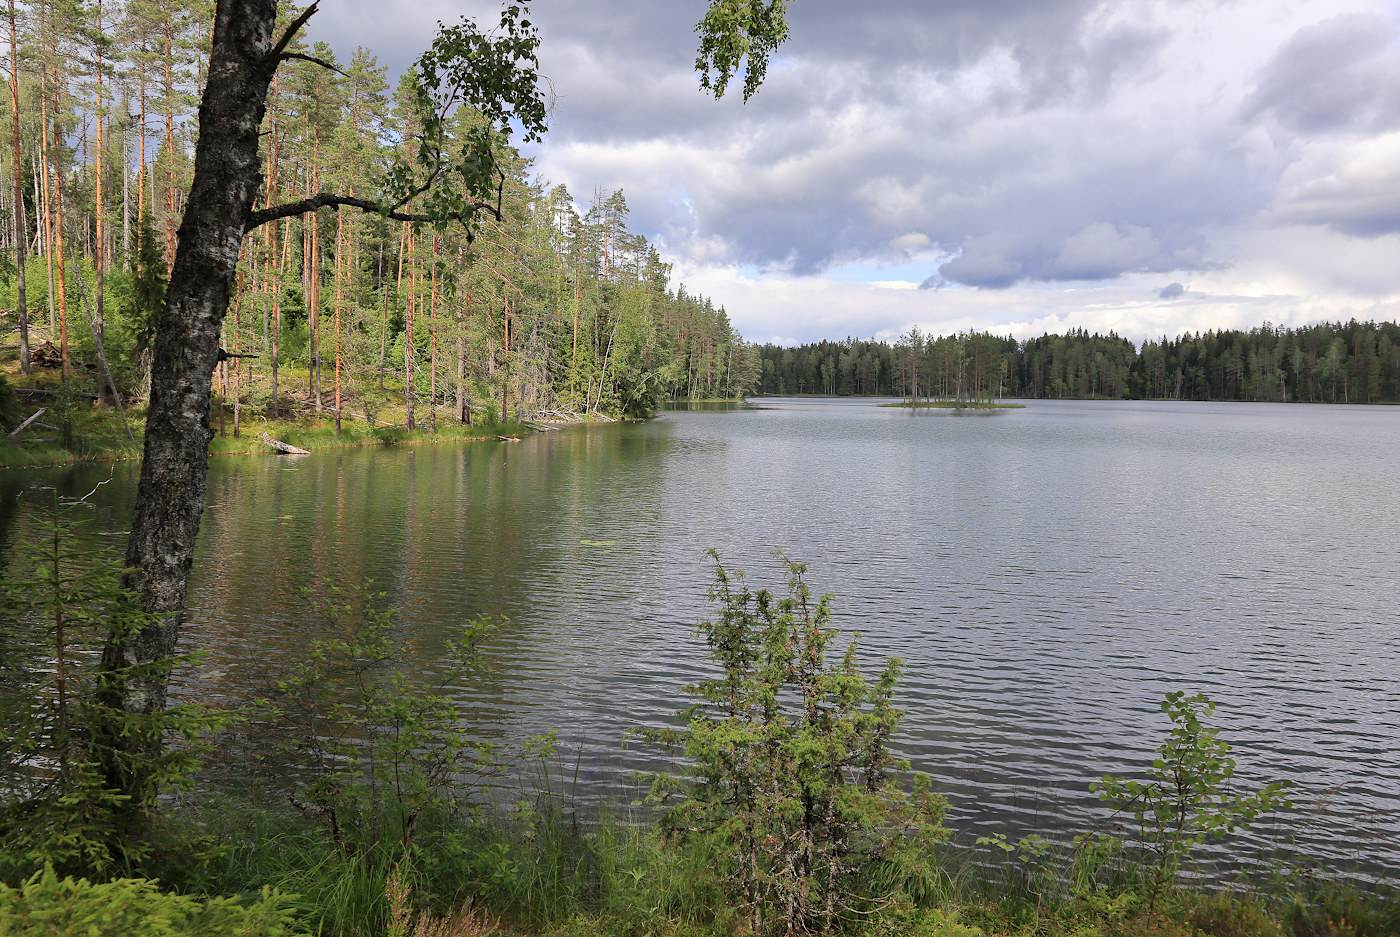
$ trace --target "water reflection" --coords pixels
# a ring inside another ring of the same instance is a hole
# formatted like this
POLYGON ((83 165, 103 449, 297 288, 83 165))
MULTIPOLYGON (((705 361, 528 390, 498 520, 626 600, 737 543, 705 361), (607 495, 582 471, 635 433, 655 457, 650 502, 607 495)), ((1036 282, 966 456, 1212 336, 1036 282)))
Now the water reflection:
MULTIPOLYGON (((675 690, 707 667, 693 624, 707 613, 708 546, 765 583, 776 583, 775 546, 811 564, 814 587, 834 592, 838 626, 860 632, 872 669, 887 653, 907 659, 905 753, 955 800, 954 825, 969 832, 1085 829, 1097 816, 1088 781, 1143 765, 1167 727, 1156 705, 1169 689, 1210 692, 1248 779, 1295 778, 1302 808, 1277 831, 1311 855, 1399 866, 1400 625, 1393 599, 1400 557, 1390 545, 1400 521, 1400 411, 1383 408, 1042 402, 988 419, 943 419, 851 401, 765 399, 759 407, 705 406, 640 424, 568 429, 519 442, 340 451, 299 459, 215 459, 192 591, 188 643, 207 652, 204 668, 187 676, 184 692, 238 700, 293 664, 319 633, 303 591, 321 579, 374 582, 402 612, 401 641, 424 670, 458 626, 481 613, 511 619, 488 650, 497 667, 491 678, 457 689, 480 736, 508 741, 553 728, 580 761, 581 791, 606 798, 651 756, 621 745, 626 726, 667 724, 680 701, 675 690)), ((110 466, 0 476, 0 498, 37 479, 83 494, 110 466)), ((111 529, 123 524, 135 484, 134 467, 121 465, 93 509, 111 529)), ((11 538, 27 521, 0 514, 0 538, 11 538)))

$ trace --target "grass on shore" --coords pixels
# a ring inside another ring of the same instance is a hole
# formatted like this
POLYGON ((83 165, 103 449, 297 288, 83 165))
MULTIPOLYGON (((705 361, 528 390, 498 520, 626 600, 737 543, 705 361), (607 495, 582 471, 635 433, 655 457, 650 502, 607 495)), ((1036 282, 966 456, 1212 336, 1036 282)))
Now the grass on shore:
MULTIPOLYGON (((209 448, 210 455, 273 454, 260 438, 266 430, 273 438, 307 450, 369 446, 407 445, 517 437, 534 432, 534 427, 518 419, 497 422, 477 409, 472 425, 461 425, 449 409, 436 412, 436 429, 430 429, 432 411, 418 410, 415 431, 406 429, 406 410, 401 398, 378 411, 374 420, 345 408, 340 433, 335 432, 333 411, 328 408, 316 413, 308 402, 292 397, 283 398, 282 417, 272 420, 263 409, 245 405, 240 415, 239 436, 234 436, 232 404, 221 405, 217 395, 209 422, 215 433, 209 448)), ((47 466, 141 458, 145 418, 144 406, 128 406, 124 417, 134 439, 129 439, 121 416, 115 408, 89 403, 90 396, 71 409, 71 443, 63 444, 59 417, 49 413, 39 419, 48 426, 33 425, 15 440, 0 432, 0 468, 47 466)), ((30 385, 49 391, 59 387, 55 373, 40 371, 30 385)), ((25 416, 49 401, 46 397, 25 406, 25 416)))
POLYGON ((463 425, 453 420, 441 419, 435 431, 422 421, 410 432, 405 425, 392 424, 371 427, 367 422, 343 420, 341 432, 336 434, 333 415, 321 418, 271 421, 262 419, 241 422, 239 437, 233 437, 231 420, 227 426, 227 435, 214 435, 209 448, 210 455, 249 454, 264 454, 271 452, 260 437, 264 431, 277 440, 307 450, 369 446, 411 445, 439 442, 495 439, 500 436, 517 437, 533 432, 532 428, 519 422, 463 425))
MULTIPOLYGON (((267 885, 297 896, 293 905, 303 928, 326 937, 364 937, 415 932, 395 929, 395 918, 416 917, 424 933, 481 937, 498 934, 549 937, 726 937, 749 932, 726 902, 720 874, 726 863, 721 852, 702 844, 680 848, 664 842, 651 826, 623 814, 584 819, 555 800, 527 808, 483 808, 463 823, 424 822, 413 849, 378 852, 336 847, 322 826, 287 810, 241 808, 184 812, 172 820, 182 835, 198 829, 208 855, 199 863, 174 850, 159 875, 167 889, 200 896, 256 894, 267 885), (475 929, 429 931, 455 917, 475 929)), ((1179 889, 1150 909, 1131 897, 1132 870, 1123 871, 1118 887, 1075 893, 1069 866, 1030 873, 1018 861, 991 850, 944 846, 905 897, 847 927, 844 933, 884 937, 1368 937, 1400 936, 1400 907, 1392 887, 1365 889, 1320 880, 1307 874, 1284 874, 1219 890, 1179 889)))
MULTIPOLYGON (((440 421, 437 430, 420 428, 410 431, 403 425, 371 427, 365 422, 344 420, 340 435, 335 432, 333 416, 319 419, 267 420, 260 418, 242 421, 239 437, 232 436, 232 422, 226 424, 227 435, 215 435, 209 447, 210 456, 276 454, 260 439, 264 430, 273 438, 307 450, 369 446, 411 445, 441 442, 495 439, 499 436, 518 437, 535 431, 532 427, 514 421, 506 423, 462 425, 456 422, 440 421)), ((118 461, 142 457, 143 414, 127 412, 136 441, 129 441, 119 426, 111 426, 116 411, 95 411, 74 424, 74 445, 65 448, 55 431, 20 441, 0 440, 0 468, 76 464, 86 462, 118 461)))

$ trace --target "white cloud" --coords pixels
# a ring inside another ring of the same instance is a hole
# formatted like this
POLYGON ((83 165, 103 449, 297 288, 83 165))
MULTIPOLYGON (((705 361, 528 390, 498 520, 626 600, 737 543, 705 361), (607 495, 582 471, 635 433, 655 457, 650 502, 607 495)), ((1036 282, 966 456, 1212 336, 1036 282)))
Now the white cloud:
MULTIPOLYGON (((596 185, 626 191, 633 225, 677 264, 677 278, 726 306, 744 334, 792 339, 898 334, 914 323, 933 331, 978 327, 1024 335, 1070 327, 1117 330, 1136 339, 1178 331, 1355 316, 1395 318, 1400 284, 1400 28, 1392 0, 1150 0, 1129 4, 1103 0, 893 0, 865 7, 842 0, 805 0, 792 6, 793 38, 755 100, 712 102, 696 90, 692 25, 704 5, 600 1, 589 4, 539 4, 543 66, 560 92, 553 134, 531 152, 541 175, 586 201, 596 185), (926 277, 936 291, 910 288, 926 277)), ((313 19, 312 38, 329 38, 345 56, 360 41, 398 69, 430 42, 433 21, 469 12, 494 20, 492 2, 344 0, 313 19)))
POLYGON ((920 232, 910 232, 893 238, 888 242, 890 247, 897 251, 910 252, 931 246, 932 242, 928 235, 920 232))

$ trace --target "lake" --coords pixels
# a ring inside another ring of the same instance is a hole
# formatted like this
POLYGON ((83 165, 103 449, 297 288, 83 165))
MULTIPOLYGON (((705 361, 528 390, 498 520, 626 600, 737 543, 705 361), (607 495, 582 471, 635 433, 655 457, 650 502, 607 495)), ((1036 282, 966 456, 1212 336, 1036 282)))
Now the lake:
MULTIPOLYGON (((774 548, 808 564, 813 591, 833 593, 836 627, 861 634, 863 661, 872 671, 889 655, 904 658, 902 752, 953 801, 950 825, 965 839, 995 831, 1068 836, 1103 819, 1088 783, 1104 773, 1137 774, 1170 726, 1158 707, 1166 691, 1208 692, 1247 781, 1292 779, 1297 808, 1238 848, 1249 853, 1271 839, 1328 864, 1400 873, 1400 408, 1035 400, 1022 410, 981 413, 881 409, 869 400, 763 399, 741 406, 666 412, 651 421, 535 434, 522 441, 332 451, 301 458, 214 459, 183 647, 208 655, 179 692, 239 700, 291 665, 318 633, 302 590, 323 578, 373 581, 401 611, 403 644, 428 669, 455 626, 480 613, 510 618, 489 650, 497 670, 478 685, 457 688, 476 733, 508 743, 552 728, 578 797, 624 803, 635 795, 631 772, 663 763, 622 736, 630 725, 666 725, 682 702, 677 689, 709 668, 694 624, 706 615, 711 546, 758 585, 780 586, 774 548)), ((91 499, 99 527, 120 530, 134 492, 134 464, 0 473, 0 549, 27 523, 14 505, 20 487, 48 483, 78 494, 113 476, 91 499)))

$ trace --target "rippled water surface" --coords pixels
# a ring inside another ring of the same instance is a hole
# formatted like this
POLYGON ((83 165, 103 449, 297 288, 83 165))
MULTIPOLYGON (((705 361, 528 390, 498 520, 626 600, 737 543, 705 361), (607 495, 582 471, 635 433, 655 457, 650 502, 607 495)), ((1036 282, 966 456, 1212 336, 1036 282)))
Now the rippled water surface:
MULTIPOLYGON (((866 401, 765 400, 744 408, 667 413, 648 423, 564 430, 520 441, 332 452, 306 457, 214 460, 186 640, 209 654, 183 691, 237 697, 296 659, 316 631, 301 590, 320 578, 374 580, 402 610, 404 644, 429 663, 454 626, 481 612, 511 619, 490 651, 498 669, 487 683, 459 689, 481 734, 508 740, 556 728, 584 796, 612 796, 636 768, 655 767, 654 755, 622 743, 627 726, 669 723, 681 686, 708 666, 693 626, 706 612, 710 546, 760 584, 778 585, 775 546, 809 565, 813 589, 834 592, 838 627, 859 633, 871 669, 887 654, 905 658, 903 751, 954 801, 952 825, 969 836, 994 830, 1076 831, 1100 818, 1087 783, 1104 773, 1140 770, 1168 726, 1157 705, 1169 689, 1211 694, 1246 779, 1292 778, 1298 806, 1283 823, 1256 835, 1286 838, 1307 854, 1400 869, 1400 408, 1034 401, 1027 409, 977 415, 881 409, 866 401)), ((0 474, 5 527, 20 529, 12 492, 39 479, 84 492, 111 468, 0 474)), ((134 488, 133 467, 124 465, 94 498, 103 524, 121 526, 134 488)))

